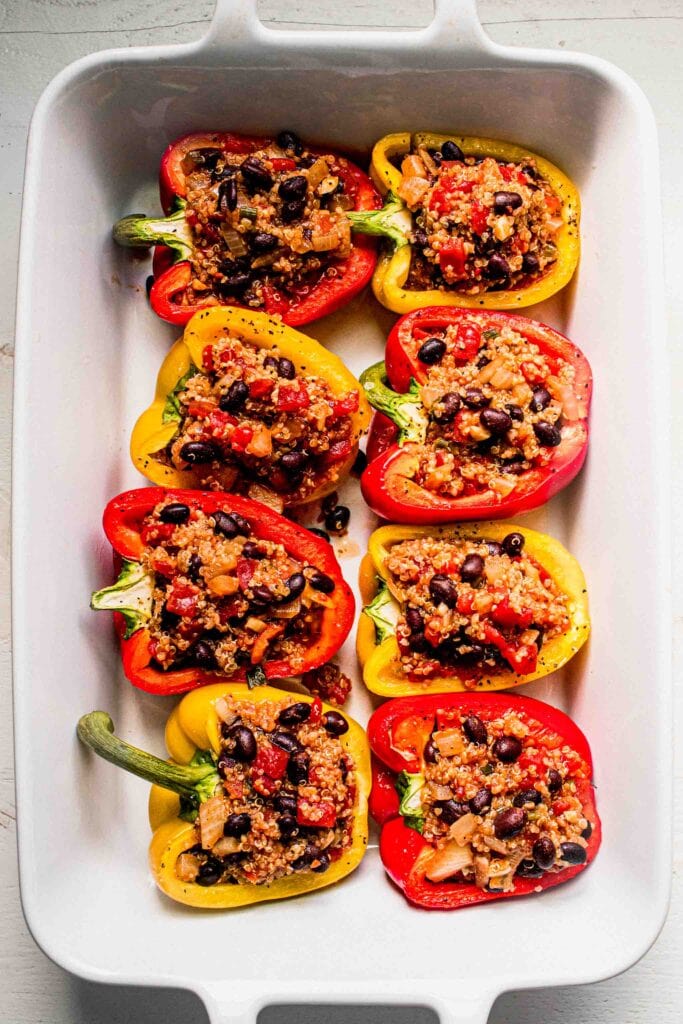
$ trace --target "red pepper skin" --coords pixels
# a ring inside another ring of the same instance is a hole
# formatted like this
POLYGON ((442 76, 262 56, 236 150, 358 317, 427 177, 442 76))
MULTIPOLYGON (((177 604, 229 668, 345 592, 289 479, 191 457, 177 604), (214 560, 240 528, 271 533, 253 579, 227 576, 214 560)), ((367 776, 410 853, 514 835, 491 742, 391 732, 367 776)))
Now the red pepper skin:
MULTIPOLYGON (((286 296, 271 290, 266 295, 266 313, 281 315, 285 324, 296 327, 312 322, 342 307, 367 285, 373 274, 377 260, 376 243, 369 235, 355 235, 350 255, 335 265, 336 274, 333 278, 323 275, 305 296, 286 296)), ((162 206, 167 214, 173 210, 177 199, 186 197, 186 177, 181 165, 189 151, 205 148, 222 149, 226 152, 248 154, 264 147, 272 141, 269 137, 248 136, 235 133, 203 132, 184 136, 168 146, 162 158, 159 181, 162 206)), ((215 296, 194 305, 183 305, 177 298, 189 284, 192 274, 190 262, 184 261, 169 267, 164 247, 157 247, 153 266, 155 281, 150 293, 150 303, 156 314, 168 322, 183 326, 199 309, 219 303, 215 296)), ((345 186, 345 194, 353 198, 355 211, 379 209, 382 204, 381 198, 368 176, 358 167, 344 157, 338 155, 335 171, 345 186)), ((330 151, 309 147, 312 154, 323 155, 330 151)), ((240 305, 234 299, 229 305, 240 305)))
POLYGON ((447 882, 433 883, 426 879, 423 865, 426 854, 431 848, 418 832, 406 826, 398 813, 398 798, 393 805, 388 791, 390 782, 401 771, 420 772, 422 763, 421 754, 409 753, 406 759, 396 749, 395 734, 402 722, 413 718, 412 727, 419 733, 422 722, 428 735, 438 717, 452 712, 476 714, 485 722, 512 708, 524 712, 544 728, 560 735, 567 746, 585 763, 592 775, 592 756, 586 738, 576 724, 559 710, 533 698, 492 693, 472 695, 432 695, 389 700, 373 714, 368 725, 368 735, 373 758, 373 789, 370 799, 370 812, 382 828, 380 839, 380 855, 387 874, 412 904, 428 909, 453 909, 485 902, 526 895, 566 882, 586 868, 595 857, 602 840, 601 824, 595 804, 593 786, 587 779, 577 781, 577 795, 582 803, 584 815, 592 824, 592 833, 588 841, 586 862, 530 879, 516 877, 514 892, 487 892, 470 883, 447 882))
POLYGON ((571 482, 583 466, 588 448, 588 415, 592 391, 591 369, 583 353, 565 337, 548 326, 515 314, 444 307, 425 307, 398 319, 388 338, 385 357, 387 377, 392 388, 399 393, 407 393, 412 377, 420 384, 427 380, 427 373, 415 356, 420 343, 413 338, 414 331, 428 332, 464 320, 479 321, 482 330, 509 326, 532 341, 552 361, 559 357, 572 364, 576 374, 574 392, 586 413, 563 430, 562 443, 552 450, 552 458, 546 466, 534 468, 518 476, 514 490, 506 497, 493 500, 485 491, 452 499, 437 495, 406 477, 405 470, 415 446, 409 443, 400 448, 396 443, 397 428, 383 415, 375 414, 367 445, 369 464, 360 481, 364 499, 375 513, 391 522, 436 523, 463 520, 508 518, 539 507, 571 482))
MULTIPOLYGON (((139 561, 144 548, 141 532, 142 521, 160 501, 177 501, 211 514, 218 510, 238 513, 249 522, 254 537, 282 544, 293 556, 304 563, 313 565, 335 581, 335 588, 330 596, 330 605, 324 608, 320 636, 296 659, 266 661, 262 667, 268 679, 275 679, 298 675, 326 663, 335 655, 347 637, 353 623, 355 603, 351 589, 343 578, 330 544, 260 503, 233 494, 162 488, 141 488, 122 493, 109 502, 103 516, 104 531, 114 550, 115 561, 124 558, 139 561)), ((148 629, 141 628, 125 640, 125 623, 120 613, 113 613, 120 642, 124 673, 133 685, 145 691, 160 694, 184 693, 203 685, 227 679, 224 674, 207 672, 195 667, 164 671, 152 666, 148 629)), ((245 681, 246 669, 242 668, 229 681, 245 681)))

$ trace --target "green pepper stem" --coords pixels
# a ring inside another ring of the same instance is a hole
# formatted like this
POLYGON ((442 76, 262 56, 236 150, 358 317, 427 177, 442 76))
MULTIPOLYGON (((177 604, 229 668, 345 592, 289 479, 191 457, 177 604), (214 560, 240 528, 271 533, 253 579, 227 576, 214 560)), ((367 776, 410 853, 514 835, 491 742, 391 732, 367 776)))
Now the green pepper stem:
POLYGON ((151 783, 172 791, 196 804, 210 799, 220 782, 213 760, 201 764, 181 765, 171 764, 123 741, 114 735, 114 725, 110 716, 104 711, 94 711, 81 717, 78 723, 77 732, 81 741, 92 749, 101 757, 151 783))
POLYGON ((396 249, 409 244, 409 237, 412 227, 412 218, 410 212, 398 196, 394 192, 389 192, 381 209, 367 211, 351 212, 347 214, 353 229, 361 233, 384 236, 394 242, 396 249))
POLYGON ((117 611, 123 616, 126 626, 124 638, 128 639, 134 632, 146 625, 152 615, 154 582, 152 575, 146 573, 139 562, 123 558, 118 579, 114 584, 93 593, 90 607, 95 610, 117 611))
POLYGON ((134 214, 124 217, 115 224, 113 230, 114 240, 121 246, 135 248, 146 248, 159 244, 165 245, 174 251, 176 259, 187 259, 193 251, 192 235, 185 216, 185 205, 182 201, 177 211, 165 218, 148 218, 141 214, 134 214))
POLYGON ((363 612, 372 620, 375 628, 375 644, 380 644, 389 636, 394 635, 396 630, 397 606, 386 583, 382 578, 377 577, 377 592, 373 600, 363 608, 363 612))
POLYGON ((427 421, 417 382, 412 377, 408 392, 404 394, 395 392, 386 384, 386 368, 384 362, 378 362, 361 373, 360 380, 368 400, 373 407, 387 416, 399 427, 398 445, 402 445, 407 442, 424 443, 427 426, 427 421))

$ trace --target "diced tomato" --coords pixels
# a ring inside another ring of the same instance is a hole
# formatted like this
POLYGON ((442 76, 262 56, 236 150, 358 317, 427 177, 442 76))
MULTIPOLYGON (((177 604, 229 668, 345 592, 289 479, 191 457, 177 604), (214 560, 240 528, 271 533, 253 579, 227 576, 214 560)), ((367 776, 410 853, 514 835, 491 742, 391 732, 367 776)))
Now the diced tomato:
POLYGON ((214 359, 213 346, 208 344, 202 351, 202 365, 205 371, 212 373, 214 369, 214 359))
POLYGON ((438 259, 441 269, 445 271, 449 270, 457 277, 462 277, 465 273, 466 256, 462 239, 453 238, 440 249, 438 259))
POLYGON ((216 408, 216 403, 213 401, 205 399, 194 399, 188 403, 188 414, 194 418, 201 419, 209 416, 216 408))
POLYGON ((488 228, 488 221, 489 209, 475 199, 472 203, 470 214, 470 225, 472 229, 476 234, 480 235, 488 228))
POLYGON ((328 801, 323 801, 316 803, 303 799, 299 799, 297 803, 297 821, 299 825, 311 827, 328 828, 334 827, 337 818, 336 811, 334 804, 328 801))
POLYGON ((255 564, 253 560, 242 558, 238 560, 236 567, 236 573, 241 590, 245 590, 249 585, 255 570, 255 564))
POLYGON ((251 782, 253 789, 262 796, 269 797, 273 795, 277 789, 277 781, 264 773, 253 772, 251 782))
POLYGON ((281 748, 273 744, 273 745, 259 747, 257 755, 253 763, 253 770, 264 774, 273 779, 278 779, 283 777, 287 769, 289 758, 289 754, 281 748))
POLYGON ((520 369, 528 384, 537 384, 543 382, 545 375, 544 371, 534 363, 530 362, 522 362, 520 365, 520 369))
POLYGON ((198 589, 191 584, 187 584, 176 581, 173 584, 169 595, 166 600, 166 607, 169 612, 184 617, 190 617, 194 615, 196 611, 198 600, 198 589))
POLYGON ((511 606, 509 596, 506 592, 503 597, 495 602, 491 609, 490 616, 498 625, 505 627, 517 626, 521 628, 525 628, 529 626, 533 620, 533 613, 530 611, 518 611, 511 606))
POLYGON ((499 167, 501 175, 506 182, 510 182, 514 173, 514 169, 506 165, 500 164, 499 163, 499 167))
POLYGON ((262 398, 270 395, 275 385, 274 381, 266 378, 262 378, 252 382, 249 386, 249 394, 251 398, 256 399, 262 398))
POLYGON ((520 170, 518 170, 515 175, 516 179, 520 184, 524 185, 528 185, 528 179, 526 175, 520 170))
POLYGON ((155 573, 166 578, 171 578, 176 575, 178 571, 176 565, 171 561, 166 553, 163 549, 158 549, 152 556, 151 561, 152 567, 155 573))
POLYGON ((140 532, 141 539, 143 544, 151 546, 156 546, 164 540, 168 540, 172 536, 176 526, 172 523, 151 522, 144 525, 140 532))
POLYGON ((559 798, 552 803, 552 809, 555 816, 559 816, 569 810, 571 806, 571 802, 568 800, 563 798, 559 798))
POLYGON ((472 611, 474 598, 475 596, 474 591, 470 590, 470 591, 459 593, 457 600, 457 611, 461 614, 470 614, 472 611))
POLYGON ((477 354, 481 345, 481 331, 476 325, 464 323, 458 326, 456 334, 456 350, 454 353, 456 360, 461 360, 467 362, 473 359, 477 354))
POLYGON ((348 458, 353 450, 353 443, 349 440, 342 440, 331 445, 329 449, 324 455, 321 460, 323 465, 330 465, 348 458))
POLYGON ((296 170, 296 162, 290 158, 276 158, 270 158, 270 162, 274 171, 279 172, 284 172, 296 170))
POLYGON ((332 413, 329 418, 335 420, 357 411, 359 407, 359 394, 356 390, 341 398, 332 402, 332 413))
POLYGON ((238 421, 234 416, 219 409, 214 409, 208 419, 208 426, 213 436, 217 438, 224 438, 231 436, 229 428, 235 425, 238 421))
POLYGON ((311 712, 308 721, 312 724, 319 722, 322 716, 322 702, 319 697, 315 697, 311 703, 311 712))
POLYGON ((224 604, 222 604, 219 610, 219 619, 224 625, 231 617, 240 615, 244 608, 244 599, 237 597, 232 597, 224 604))
POLYGON ((240 452, 244 451, 252 439, 254 431, 249 425, 243 425, 235 428, 230 437, 230 445, 233 450, 240 452))
POLYGON ((516 645, 508 640, 493 626, 486 622, 484 626, 484 637, 486 642, 495 646, 514 671, 522 675, 529 674, 535 670, 538 658, 538 648, 532 644, 522 644, 516 645))
POLYGON ((310 398, 305 387, 280 385, 277 403, 277 408, 282 411, 289 412, 297 411, 306 408, 310 405, 310 398))
POLYGON ((545 199, 546 206, 549 213, 553 216, 560 216, 562 209, 560 201, 557 196, 551 193, 547 193, 545 199))

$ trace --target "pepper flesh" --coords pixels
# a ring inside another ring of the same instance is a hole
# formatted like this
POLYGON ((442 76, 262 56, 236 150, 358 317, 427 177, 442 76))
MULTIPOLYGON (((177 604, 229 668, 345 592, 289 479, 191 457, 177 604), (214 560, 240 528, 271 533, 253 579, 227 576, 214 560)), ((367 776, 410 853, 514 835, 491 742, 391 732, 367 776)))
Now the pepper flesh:
POLYGON ((519 675, 510 668, 491 672, 475 682, 478 691, 500 690, 518 686, 557 671, 573 657, 588 638, 590 627, 585 578, 579 564, 559 542, 545 534, 508 523, 483 523, 442 526, 401 525, 380 527, 369 538, 367 555, 362 560, 359 575, 359 590, 364 607, 359 619, 357 635, 357 653, 366 687, 372 692, 384 697, 399 697, 422 694, 460 692, 474 689, 468 677, 458 676, 456 667, 444 674, 419 682, 411 680, 402 668, 399 647, 393 631, 377 644, 376 628, 366 609, 378 593, 380 580, 385 584, 389 578, 385 563, 389 550, 395 544, 404 540, 431 537, 448 540, 490 540, 499 542, 511 532, 521 533, 525 540, 524 550, 547 571, 568 598, 567 609, 570 624, 566 632, 547 641, 542 647, 534 671, 519 675))
POLYGON ((602 840, 601 824, 595 804, 594 789, 590 781, 593 771, 592 756, 586 737, 567 715, 545 703, 532 698, 502 694, 478 694, 469 696, 437 695, 403 698, 385 703, 373 714, 368 725, 368 735, 372 752, 373 784, 370 800, 371 815, 382 827, 380 839, 380 855, 387 874, 412 904, 428 909, 455 909, 497 899, 527 895, 564 883, 585 869, 595 857, 602 840), (576 781, 576 795, 582 804, 583 814, 591 823, 592 831, 587 841, 585 863, 569 866, 557 872, 545 872, 537 878, 515 877, 514 889, 510 891, 488 891, 468 882, 431 882, 426 878, 425 867, 434 849, 416 830, 406 825, 399 813, 396 791, 392 784, 400 772, 419 772, 423 762, 422 750, 438 713, 475 715, 485 723, 509 710, 522 713, 540 725, 539 737, 546 731, 556 733, 587 768, 587 778, 576 781))
MULTIPOLYGON (((187 490, 167 490, 163 488, 143 488, 122 493, 111 500, 105 510, 103 520, 104 531, 114 550, 115 560, 140 561, 144 547, 141 532, 142 520, 161 502, 180 502, 200 509, 208 515, 218 510, 237 513, 249 522, 253 536, 281 544, 295 557, 314 566, 334 581, 334 589, 326 598, 321 617, 320 635, 300 654, 286 659, 266 661, 262 667, 267 678, 282 678, 299 675, 326 663, 336 654, 346 638, 353 622, 355 604, 352 592, 342 576, 339 565, 329 544, 261 504, 235 495, 187 490)), ((133 685, 148 692, 160 694, 178 694, 215 682, 222 675, 195 667, 165 671, 151 666, 150 632, 143 624, 131 634, 123 616, 116 611, 115 620, 120 640, 124 673, 133 685)), ((240 681, 246 678, 246 668, 241 668, 233 679, 240 681)))
MULTIPOLYGON (((150 220, 151 230, 156 230, 156 237, 143 229, 146 218, 135 215, 120 221, 113 231, 120 244, 138 247, 158 242, 162 253, 154 261, 154 283, 150 292, 150 302, 154 311, 165 321, 184 326, 198 309, 219 305, 240 306, 238 300, 232 297, 224 302, 212 294, 206 300, 190 305, 183 304, 181 300, 192 279, 192 265, 186 258, 192 247, 189 230, 181 243, 168 250, 168 226, 162 221, 150 220), (142 227, 133 235, 133 218, 142 227), (128 230, 120 227, 128 221, 128 230)), ((377 260, 375 241, 367 237, 355 237, 349 256, 335 264, 335 276, 321 275, 319 280, 304 293, 291 297, 269 291, 266 297, 265 312, 280 316, 289 326, 301 326, 327 315, 347 304, 371 279, 377 260)), ((159 179, 161 200, 164 211, 171 216, 184 204, 186 193, 186 177, 182 164, 189 152, 218 148, 227 153, 250 154, 271 144, 271 138, 210 131, 189 134, 170 144, 162 156, 159 179)), ((354 195, 354 211, 372 211, 381 206, 381 199, 367 176, 358 166, 336 153, 335 172, 344 184, 346 194, 354 195)), ((329 151, 307 146, 312 155, 323 156, 329 151)))
POLYGON ((397 522, 432 523, 518 515, 542 505, 572 481, 584 464, 588 446, 588 417, 592 392, 591 367, 582 352, 565 337, 545 324, 513 314, 455 309, 440 306, 416 310, 397 321, 388 338, 384 364, 366 371, 361 377, 369 399, 381 412, 375 416, 368 441, 369 462, 361 481, 364 499, 379 516, 397 522), (509 327, 538 347, 542 355, 564 361, 573 367, 576 376, 571 390, 576 403, 576 416, 562 426, 562 439, 545 465, 532 468, 517 476, 514 489, 502 498, 490 490, 455 498, 440 495, 421 486, 411 478, 418 455, 414 433, 419 416, 411 415, 413 435, 404 428, 400 415, 417 407, 424 420, 425 416, 419 396, 419 386, 428 382, 428 369, 416 357, 415 331, 430 332, 463 322, 475 322, 482 330, 509 327), (373 389, 373 372, 375 377, 386 377, 393 391, 383 384, 373 389), (394 420, 393 430, 388 421, 392 416, 394 420))
POLYGON ((553 164, 538 155, 512 143, 478 137, 422 132, 414 134, 406 132, 388 135, 379 140, 373 148, 370 173, 373 180, 383 194, 387 196, 396 221, 396 207, 402 205, 396 194, 401 181, 401 173, 392 161, 407 154, 414 148, 439 149, 448 140, 455 142, 466 156, 489 156, 502 161, 518 163, 526 159, 534 159, 541 175, 550 185, 560 202, 563 224, 556 234, 557 259, 550 270, 524 288, 492 291, 474 295, 436 289, 412 290, 405 288, 411 265, 411 247, 407 234, 403 244, 396 244, 394 232, 386 232, 395 244, 380 257, 372 282, 373 291, 379 302, 394 312, 403 314, 422 307, 440 305, 494 309, 517 309, 544 301, 565 286, 572 277, 578 262, 580 246, 579 232, 580 202, 577 190, 569 178, 553 164))
MULTIPOLYGON (((194 790, 199 804, 213 794, 209 790, 213 776, 216 785, 221 784, 213 763, 220 753, 219 720, 213 705, 218 698, 228 696, 239 700, 280 702, 288 696, 285 692, 266 686, 250 691, 246 686, 217 684, 186 696, 173 711, 166 724, 166 743, 171 759, 171 765, 115 740, 110 717, 99 711, 85 716, 78 725, 80 738, 107 759, 154 782, 154 772, 159 783, 152 786, 149 801, 149 819, 153 834, 149 852, 149 863, 155 882, 167 896, 185 905, 207 909, 228 909, 302 894, 333 884, 355 869, 365 853, 367 842, 367 804, 371 781, 369 754, 364 730, 352 719, 344 715, 350 729, 339 739, 353 761, 355 772, 355 799, 352 823, 352 843, 324 873, 306 872, 284 876, 267 885, 218 884, 208 888, 181 880, 175 870, 177 858, 196 843, 195 825, 182 819, 179 793, 186 798, 194 790), (211 764, 191 765, 198 752, 212 752, 211 764)), ((298 693, 295 700, 313 704, 313 698, 298 693)), ((323 704, 323 713, 333 709, 323 704)))
POLYGON ((247 344, 260 349, 277 348, 281 355, 291 360, 298 374, 314 373, 325 380, 333 394, 341 396, 354 391, 358 394, 358 409, 350 414, 354 444, 345 458, 322 470, 318 486, 305 497, 307 503, 321 498, 335 489, 350 471, 358 450, 358 440, 370 423, 370 408, 358 383, 339 358, 325 349, 315 341, 261 312, 221 307, 199 311, 187 325, 181 338, 175 343, 162 363, 158 376, 154 401, 139 417, 133 429, 130 445, 131 458, 137 469, 154 483, 168 487, 199 487, 201 471, 195 468, 180 470, 159 461, 153 455, 165 449, 178 431, 178 420, 168 420, 165 411, 180 382, 195 368, 202 369, 204 350, 228 334, 235 336, 247 344))

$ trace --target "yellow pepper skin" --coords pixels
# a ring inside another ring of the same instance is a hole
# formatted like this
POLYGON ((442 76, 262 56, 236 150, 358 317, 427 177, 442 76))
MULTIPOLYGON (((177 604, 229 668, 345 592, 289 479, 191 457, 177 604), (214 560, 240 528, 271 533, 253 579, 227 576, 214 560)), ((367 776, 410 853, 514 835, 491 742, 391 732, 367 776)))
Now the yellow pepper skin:
POLYGON ((237 308, 216 306, 197 312, 188 323, 181 338, 177 340, 164 360, 158 374, 154 402, 139 416, 132 433, 130 447, 131 458, 137 469, 153 483, 166 487, 195 489, 200 487, 200 470, 193 468, 181 470, 165 465, 153 457, 168 445, 178 431, 178 420, 164 421, 164 410, 177 385, 194 367, 202 370, 204 349, 224 337, 228 333, 253 346, 264 349, 278 348, 280 354, 291 360, 299 374, 313 373, 325 379, 334 395, 339 396, 355 390, 359 395, 359 408, 352 416, 354 447, 347 459, 333 464, 319 486, 306 497, 306 502, 315 501, 336 489, 349 472, 357 454, 359 437, 368 429, 371 411, 361 387, 339 358, 325 349, 316 341, 264 313, 237 308))
POLYGON ((525 552, 545 568, 568 598, 569 629, 563 634, 549 640, 541 647, 535 672, 520 676, 510 669, 498 671, 483 677, 474 684, 453 674, 431 677, 423 682, 411 680, 402 669, 398 644, 393 632, 377 644, 375 624, 365 610, 361 613, 357 635, 357 655, 362 669, 365 684, 370 691, 383 697, 396 697, 433 693, 500 690, 518 686, 556 671, 569 661, 586 641, 591 630, 585 579, 579 564, 559 542, 547 535, 511 523, 486 522, 445 525, 407 526, 400 525, 380 527, 370 536, 367 553, 361 563, 359 578, 361 598, 365 607, 376 597, 381 582, 390 579, 385 564, 390 548, 398 542, 424 537, 458 540, 464 539, 501 541, 510 532, 518 532, 525 537, 525 552))
MULTIPOLYGON (((338 738, 355 764, 356 792, 352 843, 324 873, 298 873, 283 877, 268 885, 236 885, 218 884, 209 888, 183 881, 176 875, 175 866, 178 856, 196 843, 195 826, 179 818, 180 803, 177 795, 158 786, 152 786, 149 802, 149 818, 153 833, 149 854, 150 867, 159 888, 171 898, 188 906, 210 909, 229 909, 263 901, 287 898, 325 887, 343 878, 358 866, 367 848, 367 803, 371 785, 371 772, 367 740, 363 728, 346 715, 350 730, 338 738)), ((220 697, 228 695, 240 700, 281 702, 288 695, 283 691, 267 686, 251 689, 242 684, 231 685, 217 684, 204 687, 185 696, 169 717, 166 728, 166 743, 172 762, 187 765, 198 750, 212 750, 218 755, 220 748, 218 719, 213 704, 220 697)), ((293 699, 312 704, 313 698, 297 693, 293 699)), ((323 713, 332 709, 323 703, 323 713)))
POLYGON ((565 286, 572 277, 578 263, 580 248, 579 228, 580 200, 576 187, 562 171, 544 158, 517 145, 502 141, 475 137, 423 132, 413 134, 405 132, 387 135, 378 141, 372 150, 371 177, 383 194, 396 193, 401 181, 401 173, 390 160, 402 156, 419 146, 438 150, 447 139, 454 141, 467 156, 490 156, 499 160, 518 163, 533 157, 541 175, 550 185, 560 201, 563 224, 556 236, 558 256, 550 271, 524 289, 491 291, 478 295, 468 295, 453 291, 433 289, 418 291, 404 288, 411 265, 411 248, 408 243, 386 251, 379 261, 373 277, 373 292, 380 303, 394 312, 404 314, 419 308, 435 305, 504 310, 518 309, 544 301, 565 286))

